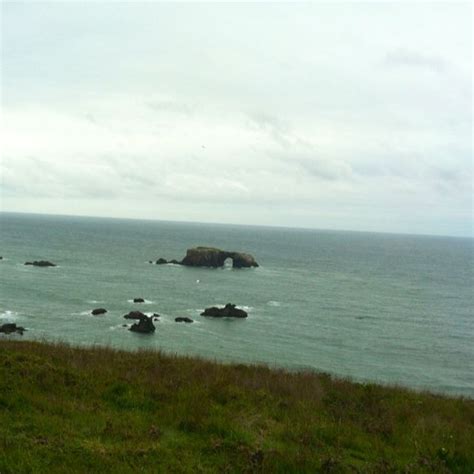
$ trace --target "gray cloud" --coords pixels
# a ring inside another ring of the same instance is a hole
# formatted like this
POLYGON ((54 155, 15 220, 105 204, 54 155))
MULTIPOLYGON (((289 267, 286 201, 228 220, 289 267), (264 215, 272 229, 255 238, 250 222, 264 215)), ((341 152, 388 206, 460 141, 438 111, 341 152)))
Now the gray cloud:
POLYGON ((410 67, 414 68, 427 69, 437 73, 445 72, 449 66, 449 62, 441 56, 424 54, 418 51, 402 50, 396 50, 387 53, 384 60, 386 65, 393 66, 410 67))
POLYGON ((414 211, 427 215, 422 231, 437 233, 451 225, 455 233, 471 233, 472 125, 472 59, 470 7, 461 5, 356 4, 208 4, 204 5, 145 3, 31 3, 6 5, 2 21, 2 118, 1 197, 3 210, 67 213, 71 206, 83 213, 157 218, 236 221, 301 226, 413 231, 414 211), (389 210, 402 217, 395 230, 383 217, 389 210))

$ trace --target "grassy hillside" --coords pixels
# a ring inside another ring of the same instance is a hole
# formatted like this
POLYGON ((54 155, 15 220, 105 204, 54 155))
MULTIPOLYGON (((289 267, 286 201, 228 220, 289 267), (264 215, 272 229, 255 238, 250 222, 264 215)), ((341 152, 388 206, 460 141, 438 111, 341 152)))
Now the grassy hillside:
POLYGON ((153 352, 132 353, 100 348, 82 349, 65 346, 2 340, 0 344, 0 473, 83 472, 119 473, 126 472, 267 472, 271 473, 334 472, 459 472, 472 473, 474 469, 474 401, 449 398, 368 384, 357 384, 314 373, 290 373, 258 366, 223 365, 193 358, 175 357, 153 352))

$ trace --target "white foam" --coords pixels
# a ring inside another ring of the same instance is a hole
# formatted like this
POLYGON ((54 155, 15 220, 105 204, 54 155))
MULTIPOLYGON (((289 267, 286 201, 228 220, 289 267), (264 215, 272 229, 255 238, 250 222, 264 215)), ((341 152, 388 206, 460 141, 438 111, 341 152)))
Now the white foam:
POLYGON ((140 303, 135 303, 133 299, 128 299, 127 302, 134 304, 140 305, 140 304, 144 305, 142 304, 155 304, 155 301, 144 299, 144 302, 140 303))
POLYGON ((132 326, 131 325, 131 324, 122 323, 114 326, 110 326, 109 329, 113 331, 118 329, 120 330, 127 329, 132 326))
POLYGON ((0 312, 0 319, 5 320, 16 320, 18 316, 18 313, 14 311, 7 310, 3 312, 0 312))
POLYGON ((281 306, 281 303, 277 301, 271 300, 272 301, 268 301, 267 304, 268 306, 277 307, 281 306))

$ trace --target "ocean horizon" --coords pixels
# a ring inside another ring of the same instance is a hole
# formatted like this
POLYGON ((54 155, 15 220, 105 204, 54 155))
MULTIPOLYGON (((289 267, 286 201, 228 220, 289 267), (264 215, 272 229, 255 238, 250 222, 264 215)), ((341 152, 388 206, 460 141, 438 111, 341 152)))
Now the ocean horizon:
POLYGON ((462 237, 298 228, 35 214, 0 213, 0 323, 13 322, 26 328, 24 335, 7 336, 32 340, 60 341, 76 345, 104 345, 128 350, 153 349, 179 354, 203 357, 225 362, 258 363, 295 370, 310 369, 356 380, 398 385, 439 393, 474 397, 473 300, 473 238, 462 237), (148 264, 159 258, 182 260, 188 248, 205 245, 252 254, 260 264, 259 268, 235 269, 227 264, 218 269, 148 264), (161 314, 153 335, 136 334, 128 330, 123 315, 134 309, 161 314), (207 307, 229 303, 235 304, 250 314, 245 320, 207 318, 199 315, 207 307), (23 264, 33 260, 49 260, 58 265, 52 268, 37 268, 23 264), (91 316, 91 310, 102 306, 109 312, 102 316, 91 316), (192 324, 175 323, 178 316, 194 319, 192 324), (146 299, 142 304, 132 303, 137 296, 146 299))

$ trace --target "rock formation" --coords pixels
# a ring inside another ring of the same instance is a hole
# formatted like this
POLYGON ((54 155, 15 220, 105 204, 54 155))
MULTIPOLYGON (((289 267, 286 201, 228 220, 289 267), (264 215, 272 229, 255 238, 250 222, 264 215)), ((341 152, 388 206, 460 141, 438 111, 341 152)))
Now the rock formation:
POLYGON ((140 318, 138 322, 133 324, 129 329, 131 331, 141 333, 150 333, 154 332, 156 328, 155 327, 152 320, 154 318, 144 315, 144 318, 140 318))
POLYGON ((128 314, 124 315, 124 318, 127 319, 135 319, 139 320, 147 317, 145 314, 140 311, 130 311, 128 314))
POLYGON ((99 315, 107 313, 107 310, 104 308, 95 308, 97 309, 93 309, 91 313, 93 315, 99 315))
POLYGON ((9 334, 15 333, 16 332, 20 334, 21 335, 23 335, 23 333, 26 329, 23 327, 18 326, 14 323, 5 323, 7 324, 0 325, 0 333, 9 334))
POLYGON ((187 317, 177 317, 176 319, 175 317, 175 322, 179 322, 192 323, 194 322, 191 318, 187 317))
POLYGON ((181 264, 186 266, 213 267, 215 268, 223 266, 226 259, 230 258, 232 259, 234 268, 255 267, 259 266, 254 257, 249 254, 231 251, 224 251, 216 248, 208 247, 195 247, 187 250, 187 254, 181 262, 181 264))
POLYGON ((55 267, 56 265, 49 261, 44 261, 42 260, 40 261, 27 262, 23 265, 29 265, 43 267, 55 267))
POLYGON ((248 315, 248 313, 242 309, 236 308, 236 305, 229 303, 223 308, 214 307, 206 308, 205 311, 200 316, 223 317, 227 317, 246 318, 248 315))
POLYGON ((142 298, 134 298, 133 301, 135 303, 143 303, 146 301, 142 298))

